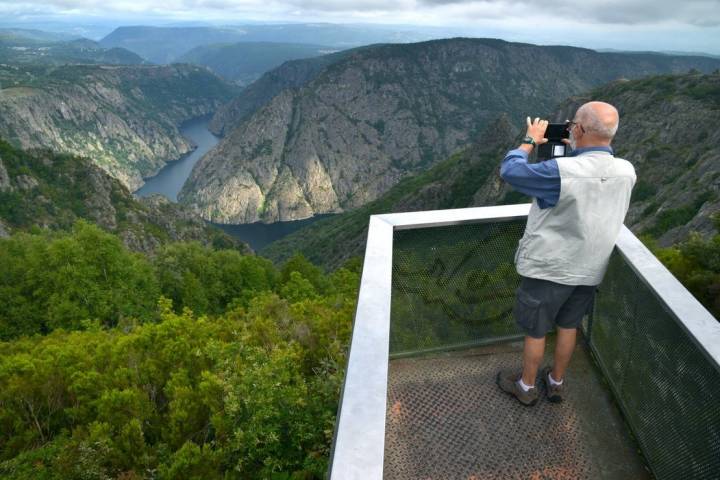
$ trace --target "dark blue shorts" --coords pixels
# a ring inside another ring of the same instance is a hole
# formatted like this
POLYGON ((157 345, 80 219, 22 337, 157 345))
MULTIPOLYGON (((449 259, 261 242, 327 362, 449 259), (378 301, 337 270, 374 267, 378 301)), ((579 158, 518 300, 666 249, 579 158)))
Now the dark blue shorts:
POLYGON ((519 327, 528 335, 534 338, 542 338, 556 325, 563 328, 576 328, 580 327, 583 317, 590 311, 598 286, 574 285, 566 285, 535 278, 522 277, 521 283, 516 292, 516 298, 513 313, 519 327))

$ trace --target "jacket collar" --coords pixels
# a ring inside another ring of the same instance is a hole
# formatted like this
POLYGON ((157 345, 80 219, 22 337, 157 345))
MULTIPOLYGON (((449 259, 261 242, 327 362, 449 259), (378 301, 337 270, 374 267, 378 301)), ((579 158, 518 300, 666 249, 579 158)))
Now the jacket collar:
POLYGON ((573 157, 587 152, 591 152, 595 151, 604 152, 614 155, 614 152, 611 146, 592 146, 588 147, 578 148, 572 151, 568 156, 573 157))

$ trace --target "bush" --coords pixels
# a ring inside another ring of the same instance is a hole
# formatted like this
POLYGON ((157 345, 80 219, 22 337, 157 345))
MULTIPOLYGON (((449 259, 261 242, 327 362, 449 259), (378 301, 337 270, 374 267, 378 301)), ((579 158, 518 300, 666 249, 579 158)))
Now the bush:
MULTIPOLYGON (((692 233, 687 241, 676 246, 665 248, 658 248, 653 245, 651 247, 656 255, 668 268, 716 318, 720 320, 720 233, 709 240, 704 240, 698 233, 692 233)), ((720 215, 716 215, 715 220, 718 230, 720 230, 720 215)))

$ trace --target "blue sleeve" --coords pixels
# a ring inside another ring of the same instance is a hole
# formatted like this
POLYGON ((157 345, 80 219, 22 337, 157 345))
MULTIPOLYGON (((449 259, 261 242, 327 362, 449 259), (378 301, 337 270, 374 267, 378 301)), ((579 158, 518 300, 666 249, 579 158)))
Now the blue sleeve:
POLYGON ((509 151, 503 160, 500 169, 500 177, 516 190, 522 193, 536 198, 539 207, 543 209, 555 206, 559 198, 561 182, 557 162, 553 159, 533 164, 528 163, 528 155, 524 150, 516 149, 509 151))

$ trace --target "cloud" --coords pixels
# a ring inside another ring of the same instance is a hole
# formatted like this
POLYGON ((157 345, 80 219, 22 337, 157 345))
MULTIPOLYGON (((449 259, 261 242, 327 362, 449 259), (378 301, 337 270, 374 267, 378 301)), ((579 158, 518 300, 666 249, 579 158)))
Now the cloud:
POLYGON ((536 17, 570 18, 585 23, 614 24, 629 25, 642 24, 677 23, 704 27, 720 25, 720 5, 717 0, 686 0, 681 3, 676 0, 588 0, 580 2, 576 0, 547 0, 542 2, 522 0, 418 0, 419 5, 437 10, 452 8, 464 10, 469 13, 474 12, 481 16, 484 10, 494 12, 499 9, 504 10, 507 17, 518 15, 530 21, 536 17))
POLYGON ((144 12, 148 13, 165 12, 170 16, 185 17, 195 14, 220 17, 227 14, 271 17, 278 15, 316 15, 324 18, 348 15, 357 17, 372 16, 398 22, 423 20, 427 23, 465 22, 490 18, 503 19, 511 22, 515 18, 523 19, 529 24, 537 20, 568 19, 590 24, 614 24, 625 25, 674 23, 704 27, 720 25, 720 11, 717 0, 622 0, 549 0, 541 1, 519 0, 275 0, 165 0, 160 10, 154 2, 131 0, 0 0, 0 12, 42 11, 58 13, 86 13, 91 14, 144 12))
POLYGON ((426 28, 422 36, 427 37, 428 27, 440 27, 431 32, 431 36, 483 36, 540 44, 557 44, 630 50, 687 50, 720 53, 720 11, 717 0, 554 0, 535 1, 527 0, 164 0, 161 8, 158 2, 147 0, 0 0, 0 19, 5 26, 14 19, 72 20, 83 17, 88 21, 101 20, 115 25, 140 24, 166 24, 170 22, 202 22, 227 25, 256 21, 261 22, 357 23, 414 26, 426 28))

